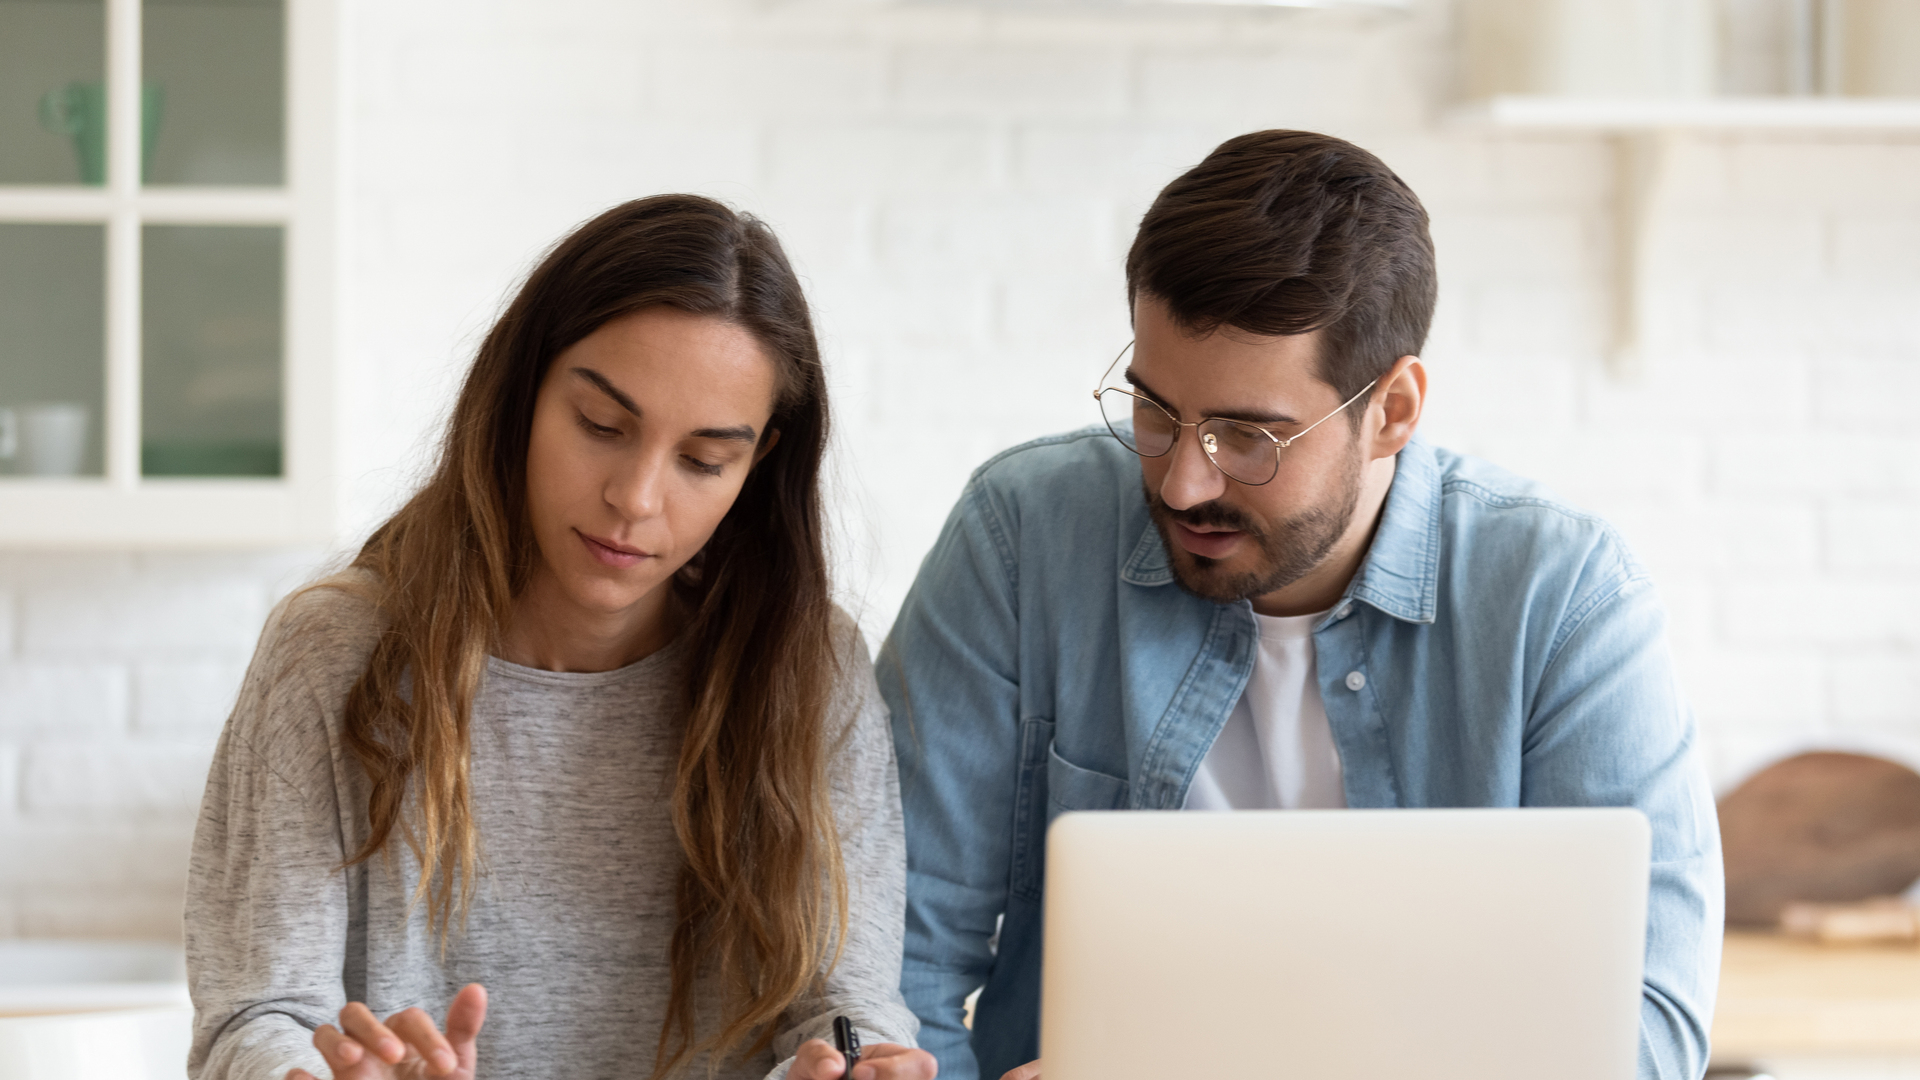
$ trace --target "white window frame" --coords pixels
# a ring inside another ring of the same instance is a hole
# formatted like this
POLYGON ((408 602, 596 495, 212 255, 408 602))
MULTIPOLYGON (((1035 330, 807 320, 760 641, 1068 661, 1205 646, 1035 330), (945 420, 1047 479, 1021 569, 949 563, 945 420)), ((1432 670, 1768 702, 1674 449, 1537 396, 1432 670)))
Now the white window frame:
POLYGON ((286 182, 284 186, 141 187, 141 0, 106 0, 109 143, 105 187, 0 185, 0 221, 106 225, 105 476, 76 478, 0 476, 0 548, 159 548, 256 547, 328 542, 334 528, 332 380, 336 290, 337 0, 286 0, 286 182), (282 476, 275 478, 147 478, 141 476, 141 228, 148 223, 211 225, 283 225, 284 231, 282 476))

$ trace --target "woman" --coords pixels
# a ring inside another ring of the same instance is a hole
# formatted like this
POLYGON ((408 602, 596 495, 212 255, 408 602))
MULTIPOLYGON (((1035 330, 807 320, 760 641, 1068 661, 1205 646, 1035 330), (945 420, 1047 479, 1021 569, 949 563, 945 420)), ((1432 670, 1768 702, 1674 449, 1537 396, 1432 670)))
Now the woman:
POLYGON ((271 617, 216 756, 195 840, 186 934, 197 1019, 189 1071, 197 1078, 567 1077, 715 1075, 838 1080, 847 1062, 820 1038, 845 1014, 868 1045, 855 1080, 931 1078, 933 1058, 910 1047, 917 1024, 898 996, 904 865, 897 780, 885 717, 857 631, 829 602, 818 482, 828 418, 818 349, 801 289, 770 230, 705 198, 663 195, 614 208, 565 239, 541 263, 486 339, 462 388, 432 480, 366 542, 348 571, 298 592, 271 617))

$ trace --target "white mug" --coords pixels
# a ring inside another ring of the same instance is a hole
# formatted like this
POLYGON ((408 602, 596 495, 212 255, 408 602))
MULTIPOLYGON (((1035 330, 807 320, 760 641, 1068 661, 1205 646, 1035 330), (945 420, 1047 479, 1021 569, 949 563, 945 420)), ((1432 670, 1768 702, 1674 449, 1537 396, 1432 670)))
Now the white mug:
POLYGON ((90 410, 83 403, 55 402, 0 408, 0 460, 12 460, 14 473, 38 476, 79 476, 86 456, 90 410))

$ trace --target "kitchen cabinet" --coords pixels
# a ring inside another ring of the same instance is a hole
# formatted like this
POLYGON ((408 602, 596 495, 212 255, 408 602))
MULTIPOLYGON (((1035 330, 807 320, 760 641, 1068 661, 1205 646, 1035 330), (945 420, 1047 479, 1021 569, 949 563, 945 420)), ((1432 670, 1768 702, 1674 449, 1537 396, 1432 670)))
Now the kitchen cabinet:
POLYGON ((0 0, 0 545, 127 548, 282 544, 325 540, 331 529, 330 367, 333 332, 335 0, 0 0))

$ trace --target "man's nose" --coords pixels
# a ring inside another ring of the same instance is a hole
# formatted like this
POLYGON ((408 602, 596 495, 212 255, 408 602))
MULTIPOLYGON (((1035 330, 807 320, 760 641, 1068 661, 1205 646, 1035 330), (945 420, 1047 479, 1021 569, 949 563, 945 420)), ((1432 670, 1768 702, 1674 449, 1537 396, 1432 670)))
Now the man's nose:
POLYGON ((1225 493, 1225 477, 1206 456, 1196 429, 1182 428, 1169 453, 1171 460, 1161 484, 1160 496, 1163 502, 1172 509, 1183 510, 1219 497, 1225 493))

